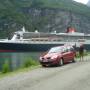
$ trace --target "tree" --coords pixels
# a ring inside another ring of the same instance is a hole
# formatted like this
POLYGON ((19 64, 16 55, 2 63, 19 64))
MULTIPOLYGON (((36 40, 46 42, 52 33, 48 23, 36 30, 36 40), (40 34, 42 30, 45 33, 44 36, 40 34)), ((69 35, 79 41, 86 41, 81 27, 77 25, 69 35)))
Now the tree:
POLYGON ((39 0, 32 0, 31 8, 32 7, 33 8, 34 7, 39 8, 43 6, 43 2, 39 0))

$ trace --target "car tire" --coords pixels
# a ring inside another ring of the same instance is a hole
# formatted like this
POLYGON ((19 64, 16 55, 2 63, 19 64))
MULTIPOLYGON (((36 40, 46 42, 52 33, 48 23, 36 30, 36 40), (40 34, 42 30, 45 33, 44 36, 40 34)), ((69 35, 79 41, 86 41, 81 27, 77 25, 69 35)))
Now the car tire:
POLYGON ((46 67, 46 65, 42 65, 42 67, 46 67))
POLYGON ((63 59, 60 59, 59 62, 59 66, 63 66, 64 64, 64 63, 63 59))

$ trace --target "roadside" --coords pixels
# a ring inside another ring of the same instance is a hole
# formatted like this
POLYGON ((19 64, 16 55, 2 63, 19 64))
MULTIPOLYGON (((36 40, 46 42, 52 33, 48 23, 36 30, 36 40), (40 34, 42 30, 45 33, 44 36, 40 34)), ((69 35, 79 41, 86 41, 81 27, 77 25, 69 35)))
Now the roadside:
POLYGON ((28 72, 41 67, 41 65, 36 65, 38 66, 31 66, 27 68, 21 68, 11 72, 4 73, 0 72, 0 79, 4 78, 5 77, 11 76, 11 77, 16 75, 20 73, 23 73, 28 72))
MULTIPOLYGON (((71 80, 75 80, 81 76, 79 75, 83 76, 84 75, 80 75, 84 72, 85 74, 85 70, 87 72, 86 70, 90 71, 89 69, 90 63, 89 63, 90 61, 89 60, 90 56, 88 56, 84 58, 87 59, 87 63, 86 61, 82 62, 75 61, 77 62, 75 63, 73 63, 65 65, 61 67, 54 67, 42 68, 40 67, 36 69, 32 70, 28 70, 28 72, 26 72, 18 73, 18 74, 13 76, 9 76, 5 77, 0 80, 0 90, 46 90, 46 89, 48 90, 49 87, 52 88, 49 90, 56 90, 54 89, 57 88, 59 88, 59 85, 61 89, 61 87, 63 86, 64 88, 64 85, 61 84, 61 86, 59 84, 62 82, 62 83, 66 83, 68 84, 70 80, 73 81, 71 80), (74 76, 75 78, 75 79, 73 78, 74 76), (49 84, 50 86, 48 87, 49 84), (72 72, 72 76, 71 74, 72 72), (57 87, 55 87, 56 85, 57 87), (78 74, 75 74, 76 73, 78 74), (51 86, 53 87, 50 87, 51 86)), ((61 90, 60 89, 56 89, 57 90, 61 90)), ((64 90, 63 88, 62 90, 64 90)), ((71 82, 70 83, 71 85, 71 82)))
POLYGON ((7 62, 4 63, 2 69, 0 73, 0 79, 8 76, 12 76, 17 74, 20 73, 27 72, 40 67, 40 66, 39 62, 32 59, 33 58, 29 58, 25 60, 25 61, 20 68, 16 69, 12 71, 11 69, 10 71, 10 64, 7 62))
MULTIPOLYGON (((84 54, 84 56, 83 56, 83 61, 88 61, 90 57, 90 52, 84 54)), ((77 56, 76 56, 76 62, 80 61, 80 57, 79 54, 77 54, 77 56)), ((78 53, 78 52, 77 52, 78 53)))
MULTIPOLYGON (((35 65, 31 65, 32 63, 29 62, 25 62, 25 66, 27 67, 17 69, 17 70, 11 72, 3 73, 1 71, 0 75, 0 79, 2 79, 2 78, 10 76, 11 77, 15 76, 16 74, 20 74, 21 73, 22 74, 28 72, 29 72, 35 69, 43 67, 38 63, 40 62, 36 63, 38 62, 33 62, 35 63, 34 64, 35 65), (28 63, 30 63, 30 64, 30 67, 29 65, 28 67, 28 63)), ((88 60, 90 57, 89 55, 90 53, 86 54, 85 53, 84 60, 85 62, 88 61, 88 60)), ((77 63, 78 62, 80 61, 79 56, 79 54, 76 59, 75 57, 77 63)))

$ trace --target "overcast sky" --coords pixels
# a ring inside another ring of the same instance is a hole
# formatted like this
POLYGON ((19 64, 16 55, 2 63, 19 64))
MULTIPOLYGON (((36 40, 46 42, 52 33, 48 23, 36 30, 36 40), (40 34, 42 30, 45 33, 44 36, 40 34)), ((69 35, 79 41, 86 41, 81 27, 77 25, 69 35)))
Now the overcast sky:
POLYGON ((73 0, 84 4, 85 4, 89 1, 87 0, 73 0))

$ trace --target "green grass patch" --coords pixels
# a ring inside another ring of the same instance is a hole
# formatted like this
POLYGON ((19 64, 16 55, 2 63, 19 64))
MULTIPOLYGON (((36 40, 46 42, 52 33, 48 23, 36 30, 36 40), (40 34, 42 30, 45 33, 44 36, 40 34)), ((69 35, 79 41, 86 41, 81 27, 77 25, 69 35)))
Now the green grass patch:
POLYGON ((10 71, 10 66, 8 60, 3 64, 2 71, 0 73, 0 78, 2 78, 8 76, 12 76, 20 73, 27 72, 34 69, 41 67, 38 61, 37 60, 33 60, 30 56, 30 58, 26 58, 23 64, 20 68, 16 69, 17 70, 10 71))
POLYGON ((9 65, 10 67, 8 60, 6 61, 5 62, 2 67, 2 73, 5 73, 10 72, 10 68, 9 65))
POLYGON ((20 68, 14 71, 9 72, 5 73, 0 72, 0 79, 4 78, 5 77, 9 77, 7 76, 11 77, 17 74, 18 74, 31 71, 32 70, 42 67, 39 65, 36 66, 32 66, 27 68, 20 68))
POLYGON ((39 65, 39 62, 35 60, 34 60, 30 57, 31 58, 27 58, 24 62, 24 67, 36 66, 39 65))
MULTIPOLYGON (((84 52, 84 56, 86 56, 90 55, 90 52, 84 52)), ((76 58, 80 58, 79 52, 76 52, 76 58)))

